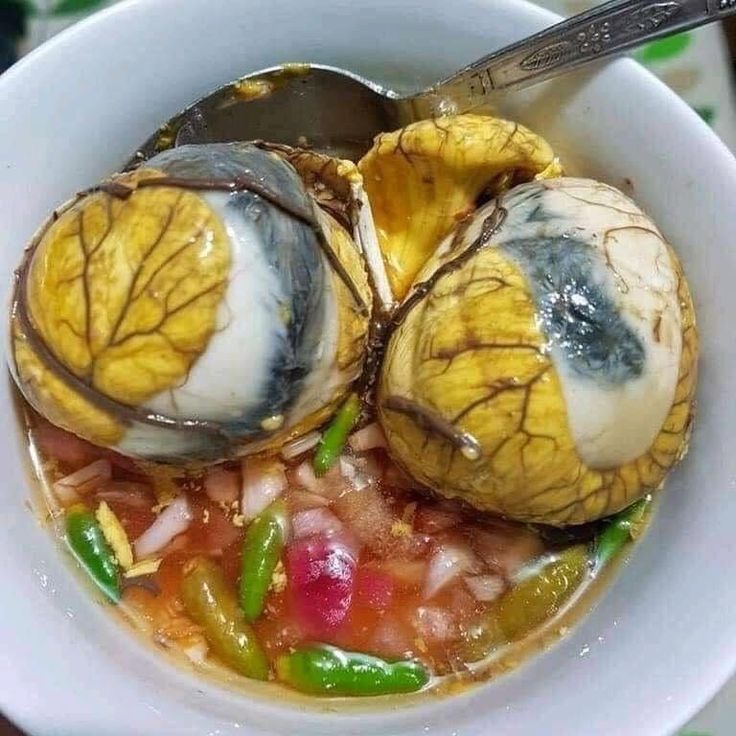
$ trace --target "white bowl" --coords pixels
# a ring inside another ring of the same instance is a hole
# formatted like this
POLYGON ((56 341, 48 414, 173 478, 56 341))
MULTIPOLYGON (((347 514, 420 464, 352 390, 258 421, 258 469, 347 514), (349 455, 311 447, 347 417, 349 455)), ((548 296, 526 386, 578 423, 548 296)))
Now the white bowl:
MULTIPOLYGON (((736 162, 696 115, 656 80, 632 62, 622 60, 597 72, 508 99, 508 113, 540 130, 578 171, 628 188, 657 221, 682 256, 695 296, 703 342, 698 421, 689 458, 672 479, 653 528, 598 606, 559 646, 503 679, 450 699, 428 699, 422 707, 328 714, 267 699, 232 693, 184 673, 139 643, 91 599, 27 506, 27 480, 10 404, 9 386, 3 384, 0 465, 5 468, 0 545, 3 573, 0 639, 0 708, 32 734, 180 734, 341 734, 468 735, 472 734, 659 735, 674 731, 719 688, 736 666, 736 587, 732 583, 736 520, 736 453, 734 449, 736 363, 733 314, 736 276, 736 162)), ((409 86, 428 83, 488 51, 550 23, 554 16, 517 0, 206 0, 129 0, 71 29, 36 51, 0 79, 0 277, 7 284, 26 240, 54 205, 118 167, 161 121, 207 91, 244 73, 285 61, 313 61, 351 68, 377 80, 409 86)))

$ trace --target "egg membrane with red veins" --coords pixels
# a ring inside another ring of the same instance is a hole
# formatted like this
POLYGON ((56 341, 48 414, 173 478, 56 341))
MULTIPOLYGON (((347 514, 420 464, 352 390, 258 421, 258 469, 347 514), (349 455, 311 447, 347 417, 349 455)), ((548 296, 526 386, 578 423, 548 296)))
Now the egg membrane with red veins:
POLYGON ((38 233, 18 272, 12 316, 11 368, 22 393, 36 409, 54 423, 93 442, 136 457, 176 462, 213 461, 279 446, 325 422, 363 369, 373 302, 367 274, 364 242, 375 250, 369 258, 380 261, 359 174, 352 163, 285 148, 231 143, 182 146, 159 154, 134 171, 114 177, 62 207, 38 233))
POLYGON ((444 240, 417 278, 397 314, 382 369, 378 398, 379 415, 393 455, 410 474, 442 494, 514 519, 559 525, 583 523, 613 514, 659 486, 687 447, 697 366, 697 340, 692 301, 679 261, 656 225, 624 193, 593 180, 560 177, 518 185, 479 209, 444 240))

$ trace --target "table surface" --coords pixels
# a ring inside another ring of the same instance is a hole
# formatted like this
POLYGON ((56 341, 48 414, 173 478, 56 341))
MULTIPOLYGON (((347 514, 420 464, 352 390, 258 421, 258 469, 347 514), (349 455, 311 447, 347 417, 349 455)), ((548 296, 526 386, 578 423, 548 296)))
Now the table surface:
MULTIPOLYGON (((651 43, 635 52, 635 57, 679 94, 713 127, 732 151, 736 151, 736 98, 734 91, 732 58, 736 58, 736 18, 723 32, 720 27, 711 26, 651 43)), ((29 50, 98 7, 116 0, 0 0, 0 72, 12 60, 12 56, 29 50)), ((684 727, 679 736, 730 736, 736 732, 736 678, 734 678, 693 721, 684 727)), ((596 3, 590 0, 536 0, 540 4, 564 15, 580 12, 596 3)), ((24 736, 21 732, 0 715, 0 736, 24 736)))

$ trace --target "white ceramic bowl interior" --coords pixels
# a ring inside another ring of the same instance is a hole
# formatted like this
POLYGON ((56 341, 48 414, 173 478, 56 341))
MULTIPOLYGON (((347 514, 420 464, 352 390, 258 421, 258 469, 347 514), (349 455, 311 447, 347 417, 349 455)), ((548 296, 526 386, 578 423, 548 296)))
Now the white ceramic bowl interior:
MULTIPOLYGON (((714 693, 736 667, 736 587, 732 582, 736 521, 736 453, 734 449, 736 362, 733 322, 736 254, 736 163, 713 135, 683 103, 633 62, 621 61, 595 72, 507 99, 502 110, 543 133, 574 170, 625 187, 656 220, 681 255, 695 295, 703 343, 698 418, 689 458, 670 483, 652 530, 598 606, 561 645, 503 679, 452 699, 429 699, 421 708, 355 713, 298 712, 284 702, 239 696, 183 673, 138 643, 91 599, 27 506, 27 481, 6 383, 2 383, 0 467, 4 468, 0 557, 3 561, 2 622, 0 629, 0 707, 34 735, 181 734, 340 734, 469 735, 473 734, 658 735, 671 733, 714 693)), ((25 242, 49 211, 68 196, 119 167, 156 126, 195 98, 239 75, 284 61, 311 61, 349 68, 380 81, 408 88, 429 83, 490 50, 552 22, 551 14, 516 0, 177 0, 130 0, 72 28, 26 58, 0 80, 0 278, 7 285, 25 242)))

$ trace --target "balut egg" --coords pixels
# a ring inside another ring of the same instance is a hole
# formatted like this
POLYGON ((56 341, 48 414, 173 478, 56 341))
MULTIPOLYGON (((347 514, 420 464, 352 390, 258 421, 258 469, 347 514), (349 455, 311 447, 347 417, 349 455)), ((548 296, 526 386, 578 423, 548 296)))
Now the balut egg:
POLYGON ((517 123, 482 115, 467 114, 420 121, 399 130, 378 135, 371 150, 358 163, 374 215, 379 242, 390 284, 396 298, 403 298, 418 272, 442 239, 464 218, 476 208, 478 199, 488 199, 521 182, 558 176, 562 173, 560 164, 549 144, 537 134, 517 123))
POLYGON ((379 382, 378 409, 392 455, 410 474, 443 495, 463 499, 475 507, 519 520, 560 525, 583 523, 614 513, 661 485, 668 471, 685 451, 691 419, 697 360, 697 339, 692 302, 680 264, 659 229, 632 200, 611 186, 587 179, 557 178, 518 185, 479 209, 443 241, 418 276, 396 315, 379 382))
POLYGON ((320 161, 310 169, 308 153, 301 153, 293 166, 289 149, 234 143, 183 146, 157 155, 135 171, 116 176, 64 206, 37 235, 18 271, 12 318, 12 369, 23 395, 47 419, 99 445, 109 446, 131 456, 177 462, 218 460, 276 446, 315 427, 326 420, 360 374, 364 358, 373 299, 360 246, 348 231, 359 220, 359 174, 350 162, 320 161), (318 179, 314 170, 328 171, 336 188, 318 179), (319 189, 321 203, 311 195, 319 189))

